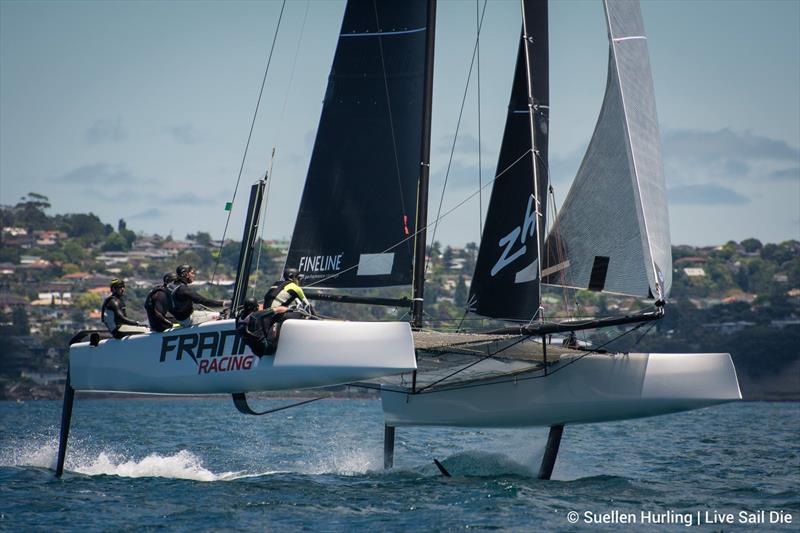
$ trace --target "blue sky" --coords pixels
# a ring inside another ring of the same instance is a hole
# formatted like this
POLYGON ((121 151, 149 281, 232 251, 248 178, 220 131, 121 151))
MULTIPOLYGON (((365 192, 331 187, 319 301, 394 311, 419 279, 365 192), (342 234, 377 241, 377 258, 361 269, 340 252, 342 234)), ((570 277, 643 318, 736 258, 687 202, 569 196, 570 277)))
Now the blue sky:
MULTIPOLYGON (((225 223, 224 204, 232 195, 280 6, 280 2, 16 2, 1 0, 0 5, 0 204, 12 204, 31 190, 49 195, 55 212, 94 212, 109 223, 124 217, 132 229, 182 236, 200 229, 220 237, 225 223)), ((642 8, 650 50, 663 143, 673 243, 705 245, 752 237, 771 242, 800 237, 800 3, 796 1, 643 1, 642 8)), ((239 239, 247 186, 267 169, 273 145, 276 149, 266 237, 290 237, 344 7, 343 1, 294 1, 287 3, 229 234, 239 239)), ((600 1, 551 1, 551 171, 558 201, 563 199, 591 135, 604 93, 607 55, 606 31, 600 1)), ((431 204, 437 207, 470 61, 475 30, 476 2, 439 0, 434 107, 431 204)), ((519 33, 519 3, 512 1, 489 1, 481 37, 481 143, 484 181, 494 173, 519 33)), ((478 185, 476 85, 473 78, 444 203, 445 209, 473 192, 478 185)), ((455 244, 479 240, 478 198, 442 221, 436 239, 455 244)))

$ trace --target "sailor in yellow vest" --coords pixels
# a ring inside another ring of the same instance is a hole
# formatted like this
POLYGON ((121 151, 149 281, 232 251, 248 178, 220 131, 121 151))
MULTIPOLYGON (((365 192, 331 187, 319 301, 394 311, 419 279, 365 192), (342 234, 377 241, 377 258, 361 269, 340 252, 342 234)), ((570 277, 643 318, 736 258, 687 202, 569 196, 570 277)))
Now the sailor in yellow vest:
POLYGON ((280 329, 284 321, 290 319, 305 319, 313 315, 313 309, 300 286, 302 278, 296 269, 284 269, 283 280, 275 283, 266 293, 264 299, 264 310, 272 309, 274 313, 271 324, 267 333, 266 340, 270 347, 273 354, 280 335, 280 329))
POLYGON ((264 309, 271 308, 285 307, 289 308, 290 312, 299 309, 313 315, 313 310, 300 285, 302 278, 296 269, 289 268, 284 271, 283 280, 275 283, 266 293, 264 299, 264 309))

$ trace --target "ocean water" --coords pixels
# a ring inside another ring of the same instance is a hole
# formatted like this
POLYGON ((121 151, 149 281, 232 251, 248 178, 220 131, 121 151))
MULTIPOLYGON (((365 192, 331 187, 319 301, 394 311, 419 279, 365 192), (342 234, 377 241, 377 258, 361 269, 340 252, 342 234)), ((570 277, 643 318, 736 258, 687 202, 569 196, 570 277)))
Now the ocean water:
MULTIPOLYGON (((133 531, 161 529, 173 531, 352 531, 429 531, 478 529, 532 531, 800 531, 800 403, 738 403, 654 418, 565 428, 561 450, 551 482, 535 479, 546 438, 546 429, 490 430, 439 428, 398 428, 394 469, 382 470, 383 421, 379 400, 326 400, 259 418, 240 415, 229 400, 79 400, 75 406, 65 476, 58 481, 54 475, 61 402, 0 402, 0 531, 133 531), (444 478, 431 461, 436 457, 453 475, 444 478)), ((257 409, 289 403, 278 399, 255 402, 257 409)))

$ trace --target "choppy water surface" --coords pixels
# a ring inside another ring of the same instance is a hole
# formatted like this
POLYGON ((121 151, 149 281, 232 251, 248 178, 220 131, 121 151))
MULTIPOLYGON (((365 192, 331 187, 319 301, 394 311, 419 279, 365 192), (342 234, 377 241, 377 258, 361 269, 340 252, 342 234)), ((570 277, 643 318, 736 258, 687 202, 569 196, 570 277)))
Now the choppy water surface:
MULTIPOLYGON (((496 529, 535 531, 687 531, 800 531, 800 403, 740 403, 648 419, 566 428, 552 482, 535 479, 546 438, 546 430, 468 430, 433 428, 398 428, 394 470, 382 470, 382 415, 379 401, 328 400, 259 418, 240 415, 229 401, 215 400, 77 400, 64 479, 53 478, 61 402, 0 402, 0 530, 204 530, 405 530, 496 529), (442 477, 431 460, 437 457, 454 476, 442 477)), ((258 402, 258 407, 287 403, 271 400, 258 402)))

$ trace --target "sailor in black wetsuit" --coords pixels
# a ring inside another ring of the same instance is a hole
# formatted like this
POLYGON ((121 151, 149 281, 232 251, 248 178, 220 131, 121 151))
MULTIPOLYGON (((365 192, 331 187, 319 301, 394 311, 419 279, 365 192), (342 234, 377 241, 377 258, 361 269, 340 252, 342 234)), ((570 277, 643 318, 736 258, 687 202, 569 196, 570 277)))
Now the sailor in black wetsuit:
POLYGON ((285 313, 288 309, 284 307, 268 308, 260 312, 258 303, 253 299, 247 299, 244 304, 242 312, 236 318, 236 329, 246 345, 251 348, 254 354, 260 357, 266 355, 273 355, 277 347, 277 338, 272 330, 276 318, 281 313, 285 313))
POLYGON ((181 326, 187 327, 218 319, 219 313, 206 310, 195 310, 193 304, 198 304, 208 307, 224 307, 229 306, 230 302, 206 298, 195 293, 188 285, 194 281, 196 276, 195 269, 189 265, 181 265, 176 270, 177 280, 167 286, 169 302, 169 310, 181 326))
POLYGON ((114 338, 120 339, 128 335, 135 334, 146 333, 149 331, 147 327, 134 320, 130 319, 126 316, 126 307, 123 296, 125 291, 125 282, 119 279, 115 278, 110 282, 111 295, 105 299, 102 306, 101 313, 101 318, 103 322, 109 330, 114 338))
POLYGON ((162 332, 173 327, 173 322, 168 316, 169 306, 167 288, 169 284, 175 282, 177 278, 176 274, 169 273, 163 276, 163 284, 155 287, 148 293, 144 305, 147 315, 151 331, 162 332))

